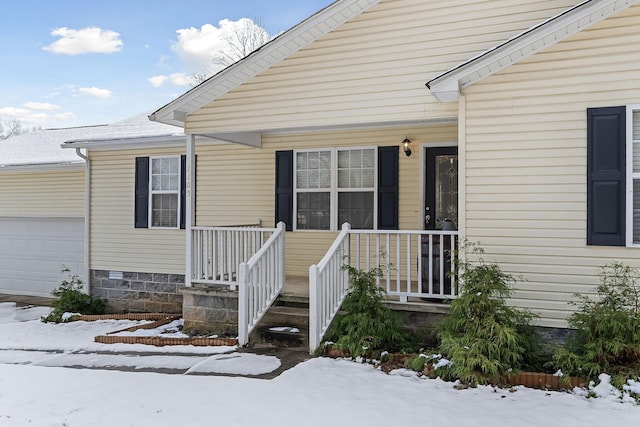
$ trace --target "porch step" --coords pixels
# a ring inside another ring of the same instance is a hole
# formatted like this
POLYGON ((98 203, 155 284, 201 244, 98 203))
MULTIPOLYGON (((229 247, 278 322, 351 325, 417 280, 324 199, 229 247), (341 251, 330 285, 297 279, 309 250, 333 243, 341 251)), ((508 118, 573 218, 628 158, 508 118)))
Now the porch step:
POLYGON ((281 295, 276 302, 265 315, 258 326, 251 335, 249 341, 251 346, 258 347, 285 347, 289 348, 298 347, 308 348, 309 310, 308 301, 307 297, 281 295))

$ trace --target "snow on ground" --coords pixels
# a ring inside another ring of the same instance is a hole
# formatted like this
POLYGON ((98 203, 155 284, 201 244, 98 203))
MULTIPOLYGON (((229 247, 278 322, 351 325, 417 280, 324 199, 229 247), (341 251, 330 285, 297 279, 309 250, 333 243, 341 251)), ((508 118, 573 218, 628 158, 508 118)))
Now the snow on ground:
POLYGON ((43 323, 39 319, 49 313, 51 309, 46 307, 34 307, 22 308, 16 307, 15 303, 0 303, 0 349, 75 352, 79 351, 108 352, 142 352, 163 353, 214 354, 224 353, 235 350, 233 346, 202 347, 194 346, 169 346, 161 347, 133 344, 103 344, 94 342, 94 337, 100 335, 134 326, 145 322, 124 320, 103 320, 90 322, 80 321, 59 324, 51 323, 43 323))
MULTIPOLYGON (((426 379, 403 369, 387 375, 369 365, 343 360, 316 358, 300 364, 272 380, 220 376, 174 375, 152 372, 139 372, 143 363, 186 367, 185 357, 194 362, 186 371, 242 373, 253 372, 254 368, 275 369, 280 364, 276 358, 243 353, 213 354, 185 353, 185 348, 118 345, 130 350, 108 356, 120 364, 130 361, 131 372, 50 367, 56 359, 65 366, 71 366, 65 360, 84 366, 102 367, 99 363, 91 365, 92 358, 99 359, 93 351, 92 335, 125 327, 136 322, 102 321, 52 325, 41 323, 35 309, 21 310, 0 306, 0 426, 74 427, 79 426, 252 426, 325 426, 329 424, 379 426, 432 425, 441 427, 458 426, 630 426, 640 424, 640 406, 622 402, 605 382, 593 388, 604 397, 588 399, 578 393, 547 392, 520 387, 510 390, 481 387, 457 391, 450 382, 426 379), (133 347, 152 347, 139 353, 157 359, 129 359, 133 347)), ((100 344, 100 352, 113 346, 100 344)))

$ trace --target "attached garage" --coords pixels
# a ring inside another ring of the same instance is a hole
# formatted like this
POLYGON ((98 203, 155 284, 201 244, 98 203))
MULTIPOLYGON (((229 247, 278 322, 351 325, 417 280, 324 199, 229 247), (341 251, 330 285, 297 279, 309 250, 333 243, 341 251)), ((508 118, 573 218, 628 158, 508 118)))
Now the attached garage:
POLYGON ((51 296, 51 292, 70 274, 61 272, 65 266, 74 274, 84 276, 84 218, 57 218, 35 217, 28 218, 4 217, 0 219, 0 289, 0 293, 42 296, 51 296))

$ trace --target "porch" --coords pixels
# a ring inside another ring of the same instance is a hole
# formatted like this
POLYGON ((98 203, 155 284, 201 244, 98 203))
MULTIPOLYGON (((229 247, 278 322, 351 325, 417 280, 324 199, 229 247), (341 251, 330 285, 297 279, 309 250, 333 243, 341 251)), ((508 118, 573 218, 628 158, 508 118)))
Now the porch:
MULTIPOLYGON (((454 270, 454 254, 457 248, 457 231, 429 230, 352 230, 347 222, 321 261, 309 267, 309 276, 285 275, 285 226, 281 223, 275 228, 264 228, 251 224, 228 227, 191 227, 185 293, 192 293, 197 289, 206 294, 235 299, 238 317, 231 316, 231 322, 237 322, 238 341, 242 345, 248 344, 250 335, 277 300, 295 301, 295 305, 304 309, 308 317, 303 326, 309 330, 308 345, 312 352, 320 343, 323 336, 338 310, 348 288, 348 273, 342 268, 345 264, 363 270, 379 269, 378 285, 386 290, 392 308, 410 312, 442 312, 445 300, 455 298, 457 291, 456 277, 448 273, 454 270)), ((235 303, 221 302, 226 310, 235 303)))

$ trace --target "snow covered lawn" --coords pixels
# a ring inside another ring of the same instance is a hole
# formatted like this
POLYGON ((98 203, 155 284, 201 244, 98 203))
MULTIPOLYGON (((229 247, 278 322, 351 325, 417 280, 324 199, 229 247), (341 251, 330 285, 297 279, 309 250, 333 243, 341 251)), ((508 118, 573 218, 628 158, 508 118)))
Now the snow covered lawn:
MULTIPOLYGON (((50 366, 71 357, 103 352, 108 345, 92 343, 93 335, 124 327, 126 322, 82 322, 59 325, 42 324, 33 308, 30 312, 0 305, 0 426, 84 427, 89 426, 262 426, 324 426, 328 425, 379 426, 431 425, 436 426, 617 426, 640 425, 640 406, 622 402, 611 395, 591 400, 576 394, 539 391, 520 387, 513 391, 482 387, 458 391, 449 383, 421 378, 407 371, 397 371, 388 376, 369 365, 319 357, 300 364, 272 380, 217 376, 170 375, 160 373, 111 371, 96 369, 73 369, 50 366), (26 361, 28 354, 39 354, 38 360, 26 361)), ((228 347, 226 354, 212 354, 214 349, 208 348, 209 354, 197 348, 164 348, 118 345, 122 352, 137 347, 135 351, 178 361, 183 357, 199 358, 190 368, 208 372, 215 363, 226 363, 238 370, 247 370, 251 365, 270 370, 277 362, 252 355, 237 353, 228 347)), ((109 355, 114 358, 126 357, 127 353, 109 355)), ((610 390, 603 386, 605 395, 610 390)))

